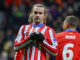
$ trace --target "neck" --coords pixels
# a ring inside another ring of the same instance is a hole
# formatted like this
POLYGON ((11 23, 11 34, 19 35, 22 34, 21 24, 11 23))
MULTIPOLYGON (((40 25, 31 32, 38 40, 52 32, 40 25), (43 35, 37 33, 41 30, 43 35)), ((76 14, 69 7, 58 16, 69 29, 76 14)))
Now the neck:
POLYGON ((34 26, 41 24, 43 23, 41 22, 42 23, 37 22, 33 22, 34 26))
POLYGON ((65 30, 70 29, 74 31, 77 29, 74 28, 68 28, 65 30))

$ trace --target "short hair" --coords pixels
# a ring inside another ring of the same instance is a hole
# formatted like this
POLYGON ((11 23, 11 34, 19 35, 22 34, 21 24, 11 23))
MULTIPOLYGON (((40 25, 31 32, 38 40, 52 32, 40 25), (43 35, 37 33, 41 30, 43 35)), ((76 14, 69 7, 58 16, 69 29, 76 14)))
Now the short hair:
POLYGON ((46 24, 47 17, 48 13, 48 11, 47 7, 42 4, 34 4, 31 11, 29 17, 29 21, 28 19, 29 23, 32 23, 33 22, 31 12, 32 14, 32 12, 35 6, 36 7, 43 7, 44 9, 45 19, 44 20, 44 24, 46 24))
POLYGON ((77 28, 78 22, 78 18, 75 16, 68 16, 66 17, 64 22, 68 23, 68 25, 69 23, 68 28, 77 28))

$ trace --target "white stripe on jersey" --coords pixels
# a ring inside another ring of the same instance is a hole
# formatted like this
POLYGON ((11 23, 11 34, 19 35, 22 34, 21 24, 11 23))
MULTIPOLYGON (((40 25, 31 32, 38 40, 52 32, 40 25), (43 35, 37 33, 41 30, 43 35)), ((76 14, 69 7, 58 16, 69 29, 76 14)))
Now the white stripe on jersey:
POLYGON ((44 34, 47 28, 46 26, 42 29, 41 33, 44 34))
POLYGON ((31 47, 28 47, 27 52, 27 60, 29 60, 30 48, 31 47))
POLYGON ((15 54, 14 60, 16 60, 17 51, 15 54))
POLYGON ((41 52, 38 48, 38 56, 37 60, 40 60, 41 52))
POLYGON ((44 43, 45 44, 54 49, 56 49, 56 46, 55 46, 48 44, 45 40, 43 41, 44 43))
POLYGON ((17 42, 20 42, 22 38, 22 36, 16 36, 18 37, 14 40, 17 40, 17 42))
MULTIPOLYGON (((32 47, 31 59, 32 60, 34 60, 35 52, 35 46, 32 47)), ((34 31, 35 32, 40 28, 38 27, 36 27, 34 31)))
POLYGON ((22 25, 19 31, 16 39, 14 39, 18 42, 20 42, 22 38, 22 31, 23 27, 22 25))
MULTIPOLYGON (((31 59, 32 60, 34 60, 35 52, 36 52, 35 49, 37 47, 33 46, 32 48, 31 59)), ((36 56, 37 60, 42 60, 40 59, 41 55, 41 50, 40 52, 39 48, 37 54, 38 52, 38 54, 37 58, 36 56)), ((46 33, 47 27, 48 26, 46 26, 42 29, 41 33, 44 35, 45 31, 46 33)), ((27 60, 29 60, 30 52, 30 46, 27 51, 27 60)), ((56 49, 56 48, 50 45, 44 40, 43 42, 49 46, 55 49, 56 49)), ((31 34, 34 28, 32 27, 29 32, 29 36, 31 34)), ((35 32, 39 30, 39 27, 36 27, 34 31, 35 32)), ((52 33, 52 31, 50 31, 51 33, 52 33)), ((50 34, 50 36, 51 35, 53 34, 50 34)), ((52 38, 51 39, 52 41, 52 38)), ((54 39, 54 38, 53 37, 53 39, 54 39)))
MULTIPOLYGON (((32 47, 31 59, 32 60, 34 59, 35 50, 35 46, 32 47)), ((30 46, 29 49, 27 51, 28 57, 27 55, 27 60, 29 59, 30 51, 30 46)), ((30 29, 29 36, 31 34, 34 28, 33 27, 30 29)), ((36 31, 40 28, 38 27, 34 29, 36 30, 34 31, 36 31)))
POLYGON ((33 45, 32 50, 31 60, 34 60, 35 52, 35 45, 34 47, 33 45))
POLYGON ((51 28, 49 31, 49 35, 53 45, 54 40, 53 42, 54 38, 53 33, 51 28))
POLYGON ((29 32, 29 36, 32 32, 33 30, 33 27, 32 27, 29 32))
MULTIPOLYGON (((40 60, 41 52, 38 48, 38 56, 37 60, 40 60)), ((43 36, 47 28, 46 26, 42 29, 41 34, 42 32, 43 36)))
POLYGON ((30 25, 28 25, 25 27, 24 34, 27 33, 28 27, 29 29, 30 25))
POLYGON ((34 32, 38 31, 40 27, 36 27, 34 32))
MULTIPOLYGON (((29 60, 30 50, 30 46, 27 51, 27 56, 28 54, 27 59, 28 60, 29 60)), ((30 30, 29 35, 30 35, 33 30, 33 26, 30 30)))
POLYGON ((26 39, 27 31, 30 26, 31 25, 27 25, 25 28, 24 33, 24 39, 26 39))

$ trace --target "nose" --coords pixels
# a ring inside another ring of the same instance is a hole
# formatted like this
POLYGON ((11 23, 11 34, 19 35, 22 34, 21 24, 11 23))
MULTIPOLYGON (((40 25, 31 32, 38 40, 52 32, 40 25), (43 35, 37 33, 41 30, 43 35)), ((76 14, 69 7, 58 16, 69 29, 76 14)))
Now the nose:
POLYGON ((38 17, 41 15, 39 13, 35 15, 38 17))

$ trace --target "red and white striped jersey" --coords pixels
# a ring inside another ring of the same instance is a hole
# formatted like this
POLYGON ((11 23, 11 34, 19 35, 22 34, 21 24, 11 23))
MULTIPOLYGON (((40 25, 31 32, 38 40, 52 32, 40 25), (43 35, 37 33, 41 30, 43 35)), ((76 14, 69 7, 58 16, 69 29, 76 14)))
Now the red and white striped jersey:
POLYGON ((45 50, 48 49, 50 51, 54 52, 52 53, 57 53, 57 47, 56 49, 57 44, 56 37, 55 39, 55 34, 53 29, 43 24, 38 25, 34 27, 33 24, 29 24, 31 25, 25 25, 21 26, 21 27, 19 31, 18 35, 15 41, 18 43, 25 39, 32 33, 37 31, 42 33, 43 34, 45 38, 43 42, 41 44, 44 46, 40 48, 39 47, 39 43, 37 46, 35 45, 28 47, 31 43, 27 46, 24 48, 17 51, 16 52, 15 56, 15 60, 23 60, 21 59, 28 60, 46 60, 46 53, 47 51, 45 50), (23 53, 24 51, 25 49, 25 53, 23 53), (27 48, 26 49, 26 47, 27 47, 27 48), (45 49, 45 48, 46 48, 46 49, 45 49))

